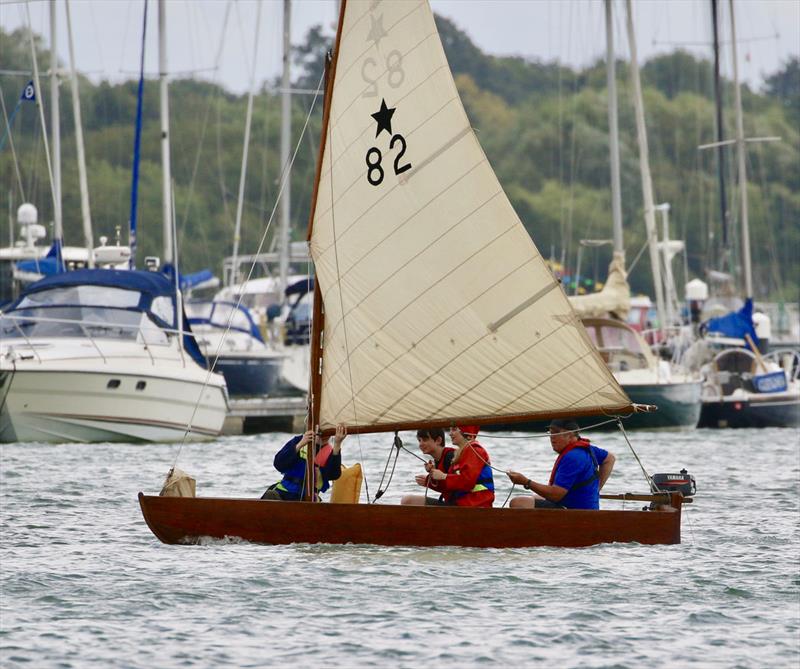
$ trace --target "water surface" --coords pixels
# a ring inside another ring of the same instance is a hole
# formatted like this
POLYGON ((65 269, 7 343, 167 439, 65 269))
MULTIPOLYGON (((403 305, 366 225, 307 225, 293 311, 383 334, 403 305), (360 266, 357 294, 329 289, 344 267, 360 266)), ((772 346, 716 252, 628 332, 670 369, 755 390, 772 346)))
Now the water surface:
MULTIPOLYGON (((370 667, 528 666, 544 662, 566 667, 641 667, 647 665, 706 667, 797 667, 800 662, 800 448, 798 431, 776 429, 632 434, 633 444, 649 473, 689 470, 698 480, 696 503, 685 508, 681 546, 606 545, 580 549, 485 549, 307 545, 269 547, 231 541, 188 547, 162 545, 150 532, 138 511, 137 491, 157 492, 179 449, 174 445, 90 445, 4 444, 0 449, 0 667, 206 667, 337 666, 370 667)), ((196 477, 199 496, 257 497, 276 479, 271 458, 289 435, 225 437, 210 443, 185 445, 177 464, 196 477)), ((547 440, 514 433, 481 438, 497 467, 520 470, 546 482, 554 457, 547 440)), ((347 438, 344 463, 363 462, 373 498, 391 450, 392 435, 347 438)), ((645 491, 641 470, 620 434, 597 434, 593 441, 617 454, 617 465, 605 492, 645 491)), ((403 493, 422 491, 412 482, 420 461, 402 452, 382 503, 396 503, 403 493)), ((505 500, 511 484, 497 477, 497 506, 505 500)), ((408 447, 415 450, 413 433, 402 433, 408 447)))

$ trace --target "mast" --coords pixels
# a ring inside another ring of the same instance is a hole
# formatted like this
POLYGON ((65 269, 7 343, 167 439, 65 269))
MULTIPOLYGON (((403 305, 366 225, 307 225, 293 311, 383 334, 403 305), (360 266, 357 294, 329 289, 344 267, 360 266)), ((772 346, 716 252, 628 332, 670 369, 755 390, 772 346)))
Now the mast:
POLYGON ((50 13, 51 47, 50 91, 51 95, 51 126, 53 153, 52 160, 54 201, 54 238, 56 242, 63 242, 61 171, 60 113, 57 43, 57 16, 55 0, 50 0, 49 7, 50 13))
POLYGON ((725 181, 725 160, 724 127, 722 108, 722 94, 720 74, 718 11, 717 0, 711 0, 713 35, 714 67, 714 83, 716 118, 717 144, 717 159, 722 237, 722 253, 723 269, 729 261, 729 248, 728 235, 729 211, 727 205, 727 201, 725 181))
POLYGON ((288 279, 290 224, 291 177, 288 172, 289 168, 291 121, 291 0, 284 0, 283 7, 283 59, 282 86, 280 163, 285 174, 284 179, 284 190, 281 196, 280 219, 280 241, 279 248, 280 254, 279 269, 281 291, 286 290, 288 279))
MULTIPOLYGON (((309 408, 309 429, 317 430, 319 425, 322 378, 322 356, 324 321, 324 307, 318 278, 315 276, 313 309, 310 339, 310 369, 309 408)), ((325 79, 321 133, 312 194, 307 235, 307 242, 311 240, 323 160, 327 139, 333 89, 343 24, 347 0, 342 0, 339 9, 338 25, 333 53, 328 55, 325 62, 325 79)), ((313 457, 308 457, 307 463, 306 481, 315 481, 313 457)), ((308 485, 305 498, 310 499, 315 491, 314 486, 308 485)))
POLYGON ((620 255, 624 262, 624 250, 621 205, 620 171, 617 104, 614 46, 613 41, 612 0, 605 0, 605 5, 607 76, 609 138, 610 168, 612 200, 613 233, 614 253, 620 255))
POLYGON ((78 81, 76 69, 70 11, 69 0, 65 0, 65 4, 70 62, 70 73, 73 113, 75 128, 82 216, 84 239, 88 254, 88 267, 94 267, 93 247, 94 249, 86 166, 78 81))
POLYGON ((644 115, 643 102, 632 13, 632 5, 631 0, 626 0, 627 10, 627 28, 631 57, 631 80, 633 89, 636 118, 637 134, 640 156, 640 167, 644 204, 645 221, 658 316, 661 332, 665 333, 666 327, 663 286, 660 269, 660 261, 657 245, 658 241, 655 220, 655 216, 652 181, 649 164, 649 150, 644 115))
POLYGON ((261 3, 259 3, 257 9, 254 45, 254 50, 246 113, 244 141, 238 195, 231 268, 229 280, 229 286, 234 285, 238 266, 237 260, 240 238, 247 167, 254 95, 256 66, 258 57, 259 34, 261 18, 261 3))
POLYGON ((745 287, 745 297, 749 299, 753 297, 752 277, 749 232, 745 143, 742 112, 741 91, 738 73, 737 44, 733 0, 729 0, 731 29, 732 55, 735 92, 736 126, 736 137, 738 168, 738 174, 741 203, 742 229, 742 253, 745 287))
POLYGON ((129 269, 135 269, 135 262, 137 246, 137 223, 138 191, 140 156, 142 121, 142 112, 144 89, 144 63, 146 40, 147 17, 148 1, 145 0, 144 5, 142 33, 140 56, 140 70, 137 93, 137 102, 132 171, 131 200, 129 222, 129 244, 131 251, 129 263, 129 269))
MULTIPOLYGON (((40 81, 36 51, 32 28, 29 5, 26 2, 25 9, 26 9, 28 33, 33 69, 34 92, 40 120, 47 167, 54 212, 58 209, 54 186, 53 171, 47 129, 44 112, 42 90, 40 81)), ((56 237, 54 241, 57 246, 59 267, 63 264, 63 257, 61 253, 61 241, 60 237, 56 237)))
POLYGON ((169 132, 169 110, 167 68, 166 33, 166 0, 159 0, 159 63, 160 97, 161 145, 162 167, 162 188, 163 244, 163 255, 162 264, 173 263, 173 243, 171 229, 172 205, 169 132))

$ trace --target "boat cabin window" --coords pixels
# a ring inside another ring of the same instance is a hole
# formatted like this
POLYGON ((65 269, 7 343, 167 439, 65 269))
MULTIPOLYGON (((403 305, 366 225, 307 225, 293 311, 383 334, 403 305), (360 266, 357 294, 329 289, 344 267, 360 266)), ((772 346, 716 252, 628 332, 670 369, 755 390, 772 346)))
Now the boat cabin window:
POLYGON ((25 338, 37 338, 86 337, 107 339, 134 340, 144 338, 148 344, 168 344, 167 336, 147 315, 141 312, 110 308, 70 306, 71 307, 55 307, 16 309, 11 313, 0 316, 0 339, 25 338))
POLYGON ((639 340, 636 337, 633 332, 625 328, 609 326, 599 326, 600 349, 605 350, 622 350, 634 353, 640 353, 642 352, 639 340))
POLYGON ((206 320, 210 319, 213 308, 213 303, 207 302, 194 302, 185 304, 185 309, 188 317, 193 319, 206 320))
POLYGON ((134 308, 138 306, 140 301, 140 291, 105 286, 85 285, 78 286, 59 287, 33 293, 23 298, 17 309, 29 307, 69 305, 80 305, 104 307, 129 308, 134 308))
POLYGON ((171 296, 160 296, 153 299, 150 309, 154 314, 160 318, 166 323, 172 326, 176 323, 175 316, 175 310, 172 298, 171 296))
POLYGON ((232 305, 221 303, 216 303, 211 320, 212 325, 224 328, 228 326, 228 320, 231 319, 230 327, 248 332, 251 330, 251 324, 246 314, 241 310, 232 305))

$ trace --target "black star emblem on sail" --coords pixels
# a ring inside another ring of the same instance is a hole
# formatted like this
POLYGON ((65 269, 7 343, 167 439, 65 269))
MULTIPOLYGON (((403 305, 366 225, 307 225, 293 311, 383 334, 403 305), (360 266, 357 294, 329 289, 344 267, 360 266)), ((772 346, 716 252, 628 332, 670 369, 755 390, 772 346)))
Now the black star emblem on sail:
POLYGON ((376 138, 385 129, 391 137, 392 134, 391 123, 391 119, 397 108, 388 108, 384 99, 382 99, 380 110, 370 115, 377 121, 376 138))
POLYGON ((371 24, 369 32, 367 36, 367 41, 371 41, 378 47, 380 40, 388 34, 383 27, 383 15, 376 18, 373 14, 370 14, 370 18, 371 24))

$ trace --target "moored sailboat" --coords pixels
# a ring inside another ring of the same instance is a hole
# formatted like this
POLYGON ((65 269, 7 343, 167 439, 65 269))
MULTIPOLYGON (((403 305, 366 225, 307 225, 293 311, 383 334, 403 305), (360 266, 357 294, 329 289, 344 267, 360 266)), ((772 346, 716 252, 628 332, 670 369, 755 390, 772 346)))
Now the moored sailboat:
MULTIPOLYGON (((472 130, 454 84, 427 1, 418 2, 342 2, 335 50, 329 62, 321 141, 308 238, 316 273, 311 342, 312 354, 309 422, 320 434, 331 434, 340 422, 352 433, 388 432, 414 428, 630 413, 637 410, 611 374, 507 199, 472 130)), ((195 542, 203 536, 240 538, 270 544, 295 542, 370 543, 393 545, 532 546, 579 546, 602 542, 679 543, 682 494, 627 496, 654 502, 652 511, 565 511, 476 508, 413 508, 394 505, 326 504, 184 497, 138 496, 146 522, 160 540, 170 543, 195 542)), ((315 476, 313 458, 308 458, 307 481, 315 476)))

